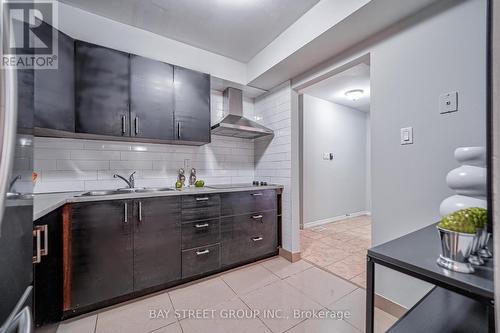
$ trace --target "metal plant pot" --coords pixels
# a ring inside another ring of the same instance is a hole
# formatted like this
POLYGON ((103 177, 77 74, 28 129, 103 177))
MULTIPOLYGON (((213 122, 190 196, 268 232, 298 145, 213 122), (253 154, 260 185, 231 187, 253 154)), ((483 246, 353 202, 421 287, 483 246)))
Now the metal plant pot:
POLYGON ((447 230, 437 227, 441 242, 442 252, 437 261, 438 265, 449 270, 464 273, 473 273, 474 269, 468 261, 468 259, 474 244, 475 234, 461 233, 447 230))
POLYGON ((484 261, 479 254, 480 247, 480 243, 481 235, 483 234, 484 228, 480 228, 476 229, 476 234, 474 238, 472 249, 470 254, 468 260, 471 264, 478 266, 480 265, 484 265, 484 261))
POLYGON ((491 258, 492 254, 487 245, 488 245, 489 238, 491 237, 491 233, 488 232, 486 226, 482 231, 479 241, 479 252, 478 250, 479 255, 483 258, 491 258))

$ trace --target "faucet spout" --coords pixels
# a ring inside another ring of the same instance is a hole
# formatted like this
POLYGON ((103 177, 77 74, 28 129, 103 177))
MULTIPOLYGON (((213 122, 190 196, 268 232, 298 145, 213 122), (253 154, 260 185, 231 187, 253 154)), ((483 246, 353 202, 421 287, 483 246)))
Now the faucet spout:
POLYGON ((14 186, 17 181, 21 179, 21 175, 17 175, 10 183, 9 188, 9 192, 12 192, 14 186))
POLYGON ((128 180, 124 177, 118 174, 114 174, 113 177, 115 178, 119 178, 125 182, 129 188, 134 188, 135 186, 135 181, 134 174, 137 172, 135 171, 130 175, 128 180))

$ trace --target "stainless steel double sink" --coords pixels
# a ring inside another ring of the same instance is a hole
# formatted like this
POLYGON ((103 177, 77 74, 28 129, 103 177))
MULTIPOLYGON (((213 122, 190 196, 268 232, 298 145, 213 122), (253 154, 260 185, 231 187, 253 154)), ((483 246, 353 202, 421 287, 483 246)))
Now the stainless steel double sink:
POLYGON ((175 189, 166 187, 162 188, 148 188, 141 187, 137 188, 124 188, 113 190, 99 190, 91 191, 84 193, 78 196, 99 196, 114 195, 130 193, 152 193, 156 192, 175 191, 175 189))

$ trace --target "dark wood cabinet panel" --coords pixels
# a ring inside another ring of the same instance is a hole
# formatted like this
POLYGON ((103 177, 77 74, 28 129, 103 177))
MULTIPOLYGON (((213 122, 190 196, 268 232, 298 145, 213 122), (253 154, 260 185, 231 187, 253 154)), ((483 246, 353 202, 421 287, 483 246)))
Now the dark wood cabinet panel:
POLYGON ((188 221, 203 220, 216 218, 220 216, 220 194, 205 194, 207 195, 200 194, 202 195, 186 196, 182 196, 182 222, 188 221))
POLYGON ((48 249, 48 254, 42 257, 40 263, 34 264, 33 269, 34 275, 33 279, 34 289, 34 321, 37 327, 48 324, 59 322, 62 317, 63 284, 62 261, 62 219, 60 210, 56 210, 35 221, 33 226, 47 226, 48 239, 48 243, 42 245, 48 249))
POLYGON ((210 143, 210 75, 179 67, 174 65, 174 83, 176 140, 206 143, 210 143))
POLYGON ((228 266, 277 252, 277 219, 276 210, 257 213, 221 218, 221 239, 222 249, 221 260, 223 266, 228 266))
POLYGON ((73 309, 97 303, 133 292, 133 229, 132 220, 133 202, 126 200, 119 200, 115 201, 106 201, 72 204, 71 231, 71 305, 73 309))
POLYGON ((131 112, 131 123, 132 127, 131 134, 134 137, 165 140, 170 140, 174 139, 174 103, 173 80, 173 65, 134 55, 130 55, 130 90, 131 112))
POLYGON ((76 132, 83 133, 114 136, 130 136, 129 89, 129 54, 77 40, 75 44, 76 105, 76 132))
POLYGON ((277 195, 275 190, 256 190, 253 191, 225 193, 221 194, 221 215, 224 216, 237 215, 269 210, 277 210, 277 195))
POLYGON ((182 224, 182 249, 189 249, 197 247, 204 246, 220 242, 220 219, 213 219, 211 220, 207 220, 185 223, 182 224))
POLYGON ((35 92, 35 127, 71 132, 75 132, 75 98, 74 94, 75 88, 74 61, 74 39, 63 33, 58 31, 43 21, 37 31, 46 35, 57 34, 58 42, 58 65, 57 69, 37 69, 34 76, 35 92))
POLYGON ((205 274, 217 270, 221 267, 220 248, 220 244, 217 244, 209 246, 201 247, 189 250, 182 251, 182 278, 186 278, 190 277, 205 274))
POLYGON ((180 197, 171 197, 169 198, 152 198, 137 200, 134 204, 134 222, 136 225, 134 233, 134 290, 139 291, 148 288, 165 284, 177 280, 181 278, 181 239, 180 212, 180 197))

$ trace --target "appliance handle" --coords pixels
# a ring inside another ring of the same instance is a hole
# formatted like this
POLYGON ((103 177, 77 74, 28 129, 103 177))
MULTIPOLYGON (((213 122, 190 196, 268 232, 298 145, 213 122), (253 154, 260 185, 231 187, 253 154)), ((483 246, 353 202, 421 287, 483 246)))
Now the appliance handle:
POLYGON ((6 68, 0 72, 0 143, 1 147, 0 164, 0 238, 5 207, 6 193, 8 192, 9 182, 14 157, 17 125, 17 74, 14 68, 6 68))
POLYGON ((33 323, 31 311, 29 307, 30 306, 26 306, 17 314, 3 332, 8 333, 33 333, 33 323))
POLYGON ((0 328, 0 333, 12 332, 12 329, 17 327, 14 326, 18 320, 25 326, 18 325, 18 327, 26 329, 23 331, 19 331, 25 333, 23 332, 32 333, 32 327, 31 312, 29 307, 23 307, 26 303, 32 292, 33 286, 28 286, 23 294, 12 311, 9 316, 4 323, 0 328), (23 312, 24 315, 20 316, 23 312), (23 320, 20 319, 24 316, 23 320))

